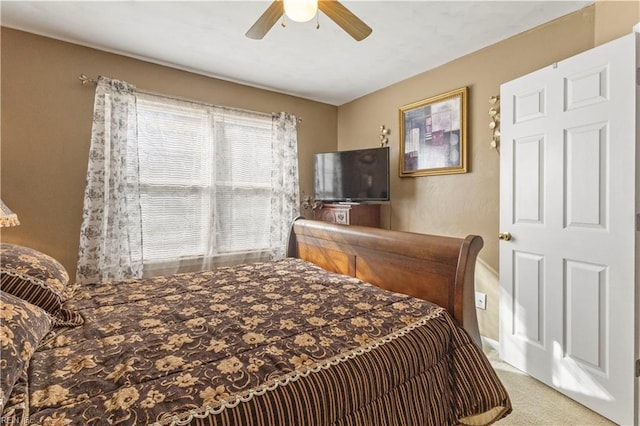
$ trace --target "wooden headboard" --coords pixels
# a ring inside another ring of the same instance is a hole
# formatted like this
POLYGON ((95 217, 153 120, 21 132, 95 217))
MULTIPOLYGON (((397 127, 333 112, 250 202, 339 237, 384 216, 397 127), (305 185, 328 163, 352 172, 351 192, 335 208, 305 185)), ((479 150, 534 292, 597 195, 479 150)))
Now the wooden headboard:
POLYGON ((481 345, 475 306, 474 275, 476 258, 483 245, 482 237, 472 235, 465 238, 456 238, 386 230, 367 227, 339 225, 312 220, 298 219, 293 224, 289 241, 288 256, 304 259, 330 271, 356 277, 385 289, 409 295, 433 302, 447 309, 459 324, 463 326, 477 344, 481 345))

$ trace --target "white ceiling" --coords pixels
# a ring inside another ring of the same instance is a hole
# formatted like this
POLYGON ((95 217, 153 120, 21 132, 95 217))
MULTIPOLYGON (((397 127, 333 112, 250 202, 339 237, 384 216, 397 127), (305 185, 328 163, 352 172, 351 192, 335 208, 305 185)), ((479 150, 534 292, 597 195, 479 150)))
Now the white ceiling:
POLYGON ((268 89, 334 105, 341 105, 357 98, 445 63, 593 3, 593 1, 564 0, 530 1, 377 1, 345 0, 341 2, 373 29, 372 35, 358 43, 321 13, 317 31, 315 21, 303 24, 288 21, 285 29, 277 23, 262 41, 249 39, 244 34, 269 5, 269 1, 14 1, 2 0, 0 20, 3 26, 22 30, 235 82, 268 89))

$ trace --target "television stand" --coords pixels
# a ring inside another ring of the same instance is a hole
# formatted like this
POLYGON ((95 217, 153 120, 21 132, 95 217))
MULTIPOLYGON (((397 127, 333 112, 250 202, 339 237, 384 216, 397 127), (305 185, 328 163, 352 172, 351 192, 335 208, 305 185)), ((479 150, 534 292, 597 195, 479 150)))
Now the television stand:
POLYGON ((337 224, 354 225, 365 226, 381 228, 380 213, 380 204, 335 203, 324 203, 322 208, 314 210, 314 219, 337 224))

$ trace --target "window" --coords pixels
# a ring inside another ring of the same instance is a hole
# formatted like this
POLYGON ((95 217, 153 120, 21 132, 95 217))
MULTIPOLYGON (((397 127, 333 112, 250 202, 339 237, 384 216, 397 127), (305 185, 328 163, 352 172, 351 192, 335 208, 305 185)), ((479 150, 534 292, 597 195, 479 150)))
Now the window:
POLYGON ((297 155, 297 120, 294 114, 284 112, 265 114, 177 100, 165 96, 140 93, 130 83, 99 76, 96 89, 78 258, 76 281, 80 283, 113 281, 208 268, 216 265, 281 258, 286 255, 288 236, 292 221, 299 215, 299 185, 297 155))
POLYGON ((272 180, 274 132, 271 115, 238 111, 194 103, 172 101, 158 97, 140 95, 137 99, 138 133, 138 171, 129 169, 129 173, 139 173, 139 185, 142 225, 143 256, 145 269, 173 262, 194 263, 213 260, 219 264, 221 259, 250 254, 259 255, 271 249, 271 199, 275 189, 272 180))

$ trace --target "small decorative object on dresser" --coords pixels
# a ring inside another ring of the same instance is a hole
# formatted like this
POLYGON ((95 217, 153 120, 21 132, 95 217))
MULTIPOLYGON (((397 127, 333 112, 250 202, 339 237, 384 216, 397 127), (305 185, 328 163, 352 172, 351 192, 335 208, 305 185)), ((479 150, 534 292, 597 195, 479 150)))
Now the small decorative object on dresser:
POLYGON ((356 225, 380 228, 380 204, 337 203, 323 204, 322 208, 314 210, 314 219, 332 223, 350 225, 356 225))

